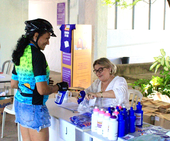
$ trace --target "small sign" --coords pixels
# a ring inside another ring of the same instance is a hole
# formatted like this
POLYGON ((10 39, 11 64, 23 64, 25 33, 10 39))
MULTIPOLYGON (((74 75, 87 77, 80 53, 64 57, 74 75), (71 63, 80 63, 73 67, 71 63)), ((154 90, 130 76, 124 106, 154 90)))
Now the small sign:
POLYGON ((65 24, 65 3, 58 3, 57 6, 57 25, 65 24))
POLYGON ((70 88, 71 86, 71 69, 63 67, 62 70, 62 81, 67 82, 70 88))
POLYGON ((67 65, 71 65, 71 53, 67 53, 63 52, 62 56, 63 58, 63 62, 62 63, 67 65))
POLYGON ((159 117, 157 116, 155 116, 155 120, 158 121, 159 121, 159 117))

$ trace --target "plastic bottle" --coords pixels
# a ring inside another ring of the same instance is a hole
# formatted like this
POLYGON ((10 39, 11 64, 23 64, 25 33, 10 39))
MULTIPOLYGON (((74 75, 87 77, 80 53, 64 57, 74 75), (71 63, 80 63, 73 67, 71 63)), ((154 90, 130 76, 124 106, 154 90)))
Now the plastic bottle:
POLYGON ((120 112, 119 106, 116 106, 117 111, 120 112))
POLYGON ((110 114, 111 116, 112 114, 113 113, 115 109, 113 105, 110 105, 110 107, 108 107, 108 110, 110 114))
POLYGON ((63 102, 64 96, 65 98, 66 91, 58 91, 58 94, 57 92, 55 103, 61 105, 63 102))
POLYGON ((135 112, 136 120, 136 126, 138 127, 142 127, 143 123, 143 113, 142 106, 139 101, 137 106, 136 104, 136 108, 137 108, 135 112))
POLYGON ((77 99, 78 104, 79 104, 83 101, 86 94, 85 91, 80 91, 80 93, 78 97, 78 101, 77 99))
POLYGON ((122 110, 123 114, 123 118, 125 121, 125 135, 128 134, 129 130, 129 118, 127 110, 125 106, 123 106, 123 112, 122 110))
POLYGON ((117 117, 119 113, 117 109, 114 110, 116 111, 113 112, 117 117))
POLYGON ((122 110, 122 106, 119 104, 117 105, 119 109, 119 111, 122 110))
POLYGON ((123 119, 123 115, 121 110, 118 116, 118 137, 122 137, 125 136, 125 120, 123 119))
POLYGON ((104 113, 104 117, 102 127, 103 133, 103 137, 108 137, 109 127, 110 114, 109 111, 106 111, 105 115, 104 113))
POLYGON ((97 122, 99 111, 98 107, 96 106, 93 110, 93 112, 91 120, 91 128, 92 132, 97 132, 97 122))
POLYGON ((130 133, 134 133, 135 131, 135 126, 136 116, 134 115, 134 111, 132 106, 129 111, 129 131, 130 133))
POLYGON ((62 104, 64 103, 68 103, 69 93, 67 90, 63 99, 62 104))
POLYGON ((109 126, 108 139, 111 140, 117 140, 118 129, 118 125, 117 116, 113 113, 111 117, 110 116, 109 126))
POLYGON ((101 135, 102 135, 103 130, 102 129, 102 125, 104 117, 105 112, 104 111, 102 108, 99 112, 99 115, 97 121, 97 133, 101 135))

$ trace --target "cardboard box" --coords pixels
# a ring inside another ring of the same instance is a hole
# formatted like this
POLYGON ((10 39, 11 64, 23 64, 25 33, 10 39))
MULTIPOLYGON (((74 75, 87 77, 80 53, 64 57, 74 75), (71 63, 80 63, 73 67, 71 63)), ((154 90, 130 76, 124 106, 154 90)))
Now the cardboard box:
POLYGON ((170 114, 159 114, 155 116, 155 124, 154 125, 156 126, 160 126, 166 129, 170 129, 170 114), (168 117, 169 117, 169 118, 168 119, 168 117))
POLYGON ((158 109, 150 107, 146 107, 142 108, 143 112, 148 113, 153 113, 158 112, 158 109))
POLYGON ((149 129, 153 126, 155 126, 147 123, 143 123, 143 126, 141 127, 136 127, 136 131, 138 132, 142 132, 149 129))
POLYGON ((12 104, 13 100, 13 98, 10 98, 6 99, 0 100, 0 124, 2 121, 3 111, 5 107, 6 106, 10 104, 12 104))
POLYGON ((144 112, 143 117, 143 122, 144 122, 154 125, 155 119, 155 115, 152 113, 147 113, 145 114, 144 112))

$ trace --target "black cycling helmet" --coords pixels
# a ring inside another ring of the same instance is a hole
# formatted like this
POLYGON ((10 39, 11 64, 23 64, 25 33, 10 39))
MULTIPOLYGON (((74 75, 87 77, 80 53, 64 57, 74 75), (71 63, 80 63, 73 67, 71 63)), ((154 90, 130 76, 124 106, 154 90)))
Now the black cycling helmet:
POLYGON ((31 20, 25 21, 26 27, 25 26, 26 35, 30 35, 28 34, 41 31, 46 31, 51 33, 51 36, 56 37, 56 35, 54 33, 52 25, 47 20, 38 18, 38 19, 31 20))

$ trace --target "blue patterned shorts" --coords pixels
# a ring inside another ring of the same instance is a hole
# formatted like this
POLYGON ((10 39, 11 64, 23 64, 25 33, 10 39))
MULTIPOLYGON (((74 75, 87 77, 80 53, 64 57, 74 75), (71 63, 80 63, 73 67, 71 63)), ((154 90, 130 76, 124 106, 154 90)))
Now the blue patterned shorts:
POLYGON ((39 132, 42 128, 46 128, 50 126, 51 125, 50 120, 50 116, 47 108, 46 105, 30 105, 18 102, 16 99, 14 104, 15 108, 15 122, 21 124, 21 126, 28 128, 34 129, 38 131, 39 132))

